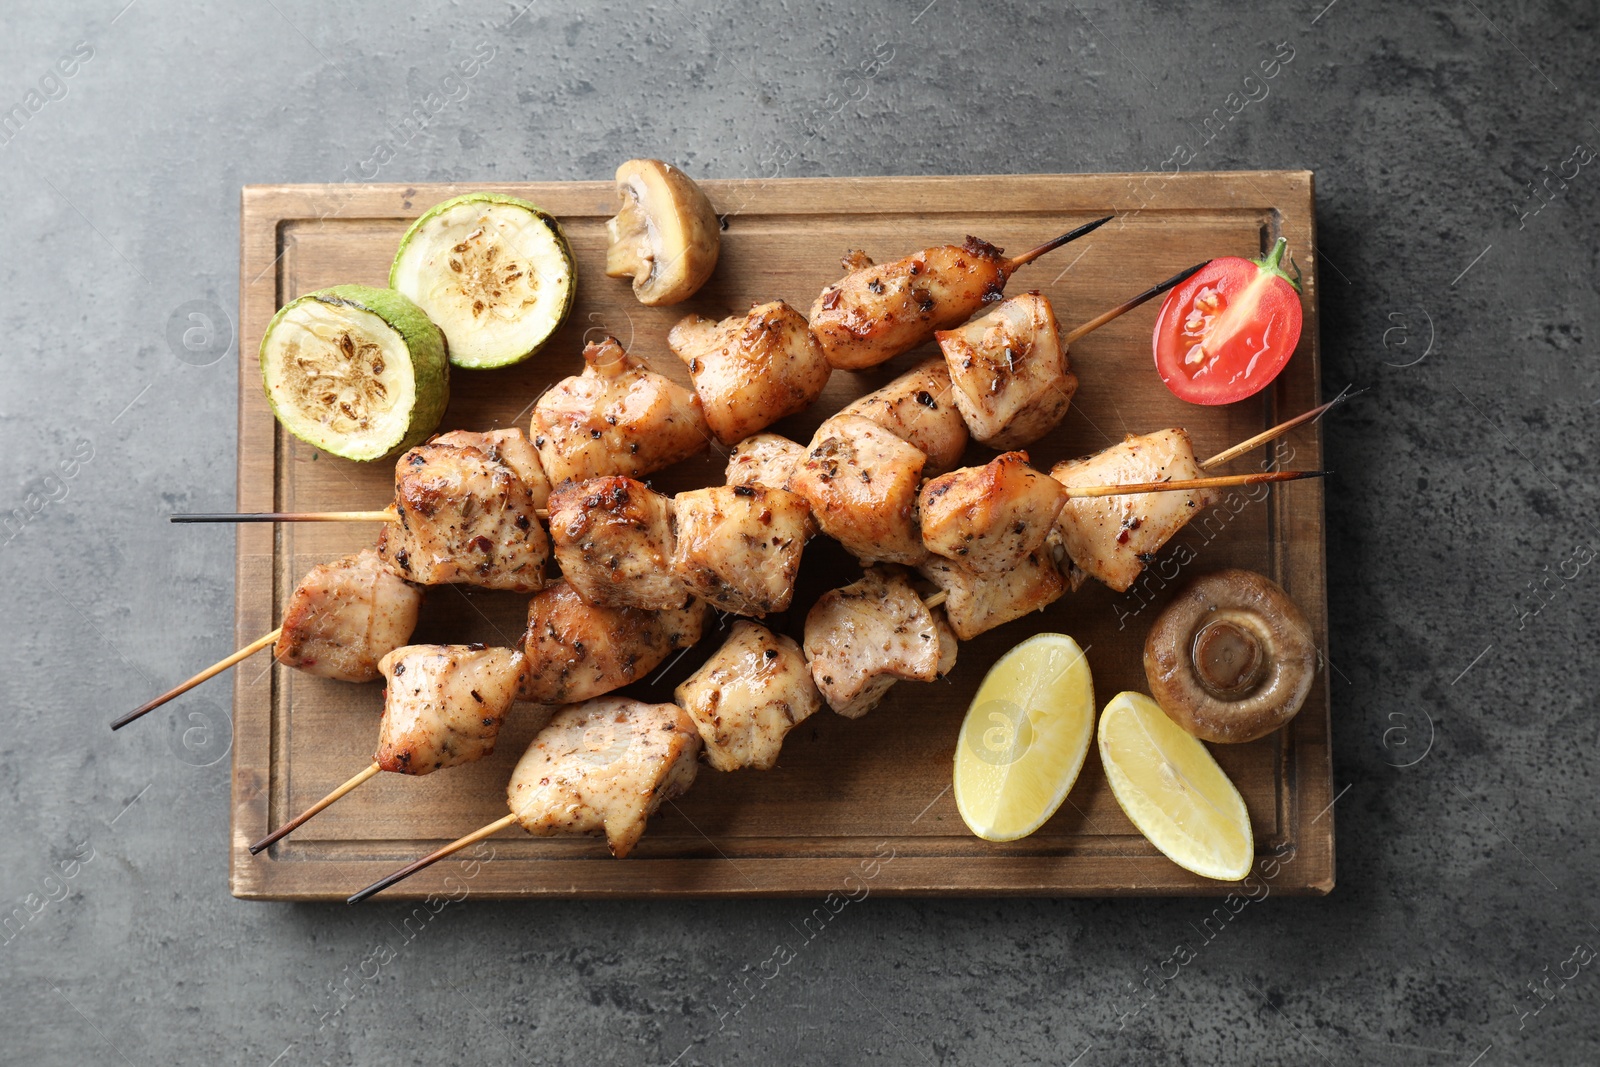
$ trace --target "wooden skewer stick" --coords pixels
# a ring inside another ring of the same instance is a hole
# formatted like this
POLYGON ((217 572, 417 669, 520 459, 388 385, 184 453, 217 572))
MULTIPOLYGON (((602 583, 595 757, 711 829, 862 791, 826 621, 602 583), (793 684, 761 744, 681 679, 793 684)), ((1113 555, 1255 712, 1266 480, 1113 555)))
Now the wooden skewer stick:
POLYGON ((504 817, 479 829, 400 869, 347 898, 349 904, 356 904, 465 847, 490 836, 516 823, 516 814, 509 814, 504 817))
POLYGON ((1045 254, 1095 230, 1113 219, 1116 215, 1111 215, 1086 224, 1056 238, 1020 255, 1004 261, 1004 269, 1008 276, 1022 266, 1045 254))
POLYGON ((171 523, 214 523, 225 522, 240 523, 263 522, 387 522, 395 520, 394 514, 386 510, 370 511, 235 513, 201 513, 179 514, 170 516, 171 523))
POLYGON ((1286 433, 1290 430, 1304 423, 1315 420, 1331 408, 1346 399, 1349 394, 1348 388, 1332 400, 1318 407, 1285 421, 1223 451, 1199 464, 1202 470, 1211 469, 1241 455, 1286 433))
POLYGON ((1064 337, 1064 344, 1068 347, 1082 337, 1180 284, 1202 268, 1206 263, 1200 263, 1185 269, 1120 305, 1073 329, 1064 337))
POLYGON ((1305 478, 1325 477, 1329 471, 1267 471, 1177 480, 1080 487, 1066 486, 1065 490, 1069 498, 1103 497, 1189 490, 1290 481, 1305 478))
MULTIPOLYGON (((172 523, 232 523, 281 522, 393 522, 396 518, 395 512, 388 510, 376 511, 235 513, 194 513, 173 515, 168 518, 172 523)), ((535 513, 539 519, 548 519, 548 510, 540 508, 535 513)))
POLYGON ((922 600, 924 605, 930 609, 940 606, 948 599, 948 590, 941 589, 922 600))
POLYGON ((374 762, 355 775, 303 812, 249 847, 250 854, 257 854, 294 831, 314 816, 378 773, 380 769, 379 764, 374 762))
POLYGON ((111 730, 118 730, 151 711, 238 663, 277 641, 283 630, 278 627, 172 689, 113 722, 111 730))

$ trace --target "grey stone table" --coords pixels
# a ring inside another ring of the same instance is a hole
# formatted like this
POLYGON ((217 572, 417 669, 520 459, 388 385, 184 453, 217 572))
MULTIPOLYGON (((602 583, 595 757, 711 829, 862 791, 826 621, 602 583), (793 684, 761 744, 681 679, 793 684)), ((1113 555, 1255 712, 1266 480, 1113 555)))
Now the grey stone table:
POLYGON ((7 753, 0 767, 0 1060, 9 1063, 1122 1063, 1479 1064, 1600 1062, 1597 870, 1596 425, 1600 396, 1592 330, 1600 329, 1595 5, 1469 0, 1390 6, 1375 1, 1042 5, 916 0, 901 4, 352 3, 86 0, 7 7, 0 42, 0 441, 0 556, 8 605, 0 629, 7 753), (227 893, 226 686, 196 690, 169 715, 113 737, 107 719, 231 648, 232 544, 215 530, 174 530, 167 512, 229 508, 235 495, 232 330, 182 339, 191 307, 237 308, 237 190, 251 181, 598 179, 626 156, 667 154, 703 176, 1155 170, 1180 143, 1195 149, 1194 168, 1314 168, 1318 180, 1326 391, 1368 389, 1327 426, 1339 881, 1331 898, 1256 902, 1209 941, 1196 933, 1211 901, 881 901, 854 906, 771 982, 759 976, 808 902, 462 904, 409 940, 396 929, 402 906, 275 906, 236 902, 227 893), (872 55, 892 56, 863 91, 844 77, 872 55), (420 130, 400 122, 430 92, 446 100, 420 130))

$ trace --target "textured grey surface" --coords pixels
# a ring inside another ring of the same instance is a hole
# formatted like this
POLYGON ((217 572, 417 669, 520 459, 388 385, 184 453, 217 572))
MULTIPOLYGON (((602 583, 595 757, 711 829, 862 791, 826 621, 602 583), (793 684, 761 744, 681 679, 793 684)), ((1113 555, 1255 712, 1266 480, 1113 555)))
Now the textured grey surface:
POLYGON ((1596 440, 1600 161, 1574 169, 1576 145, 1597 146, 1594 4, 1301 2, 1029 6, 959 2, 683 5, 425 4, 199 3, 102 1, 8 6, 0 48, 0 106, 38 104, 0 151, 0 435, 7 461, 0 540, 8 606, 0 631, 7 755, 0 773, 0 915, 24 916, 0 935, 0 1060, 9 1063, 1121 1063, 1588 1063, 1600 1062, 1600 971, 1576 947, 1600 945, 1596 837, 1596 440), (216 339, 168 340, 194 301, 235 309, 239 185, 369 176, 408 181, 606 178, 620 158, 659 153, 707 176, 1154 170, 1181 143, 1195 149, 1194 168, 1308 167, 1318 173, 1326 391, 1354 382, 1369 391, 1328 424, 1328 487, 1340 886, 1329 899, 1254 902, 1209 942, 1196 931, 1214 904, 1194 900, 858 902, 773 978, 770 958, 812 902, 451 905, 408 941, 400 905, 301 907, 236 903, 227 892, 226 684, 214 684, 115 737, 107 720, 231 648, 232 544, 225 532, 168 527, 164 514, 233 504, 235 367, 216 339), (452 98, 415 136, 384 132, 432 89, 452 98), (473 79, 443 81, 480 44, 494 53, 473 79), (1258 71, 1282 41, 1294 55, 1269 82, 1258 71), (80 40, 93 55, 51 77, 80 40), (893 50, 874 79, 845 76, 893 50), (369 164, 386 138, 395 158, 369 164))

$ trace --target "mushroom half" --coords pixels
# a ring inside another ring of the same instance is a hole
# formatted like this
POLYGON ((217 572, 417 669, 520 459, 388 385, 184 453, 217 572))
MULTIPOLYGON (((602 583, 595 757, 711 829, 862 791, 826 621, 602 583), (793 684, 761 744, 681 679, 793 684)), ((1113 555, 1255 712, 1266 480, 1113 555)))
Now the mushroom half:
POLYGON ((1305 615, 1280 586, 1256 572, 1234 569, 1203 576, 1190 583, 1158 617, 1145 642, 1144 665, 1151 694, 1167 715, 1193 736, 1213 743, 1251 742, 1281 727, 1297 714, 1310 692, 1317 666, 1317 653, 1305 615))
POLYGON ((647 306, 671 305, 687 300, 707 279, 716 265, 720 248, 720 222, 708 199, 692 179, 668 163, 652 159, 637 159, 624 162, 615 173, 621 208, 607 223, 609 239, 605 272, 610 277, 630 277, 636 298, 647 306))

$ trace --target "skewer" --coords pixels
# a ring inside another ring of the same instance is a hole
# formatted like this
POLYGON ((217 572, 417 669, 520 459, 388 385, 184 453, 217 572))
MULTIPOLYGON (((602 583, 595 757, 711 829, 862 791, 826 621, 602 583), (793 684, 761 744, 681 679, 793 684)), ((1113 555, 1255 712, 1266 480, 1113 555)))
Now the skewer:
MULTIPOLYGON (((1174 481, 1133 483, 1079 487, 1069 487, 1068 492, 1071 497, 1098 497, 1185 490, 1294 480, 1298 478, 1324 476, 1327 472, 1279 471, 1253 473, 1174 481)), ((312 513, 322 517, 308 520, 300 517, 303 513, 257 513, 174 516, 172 521, 212 521, 216 522, 287 521, 392 521, 393 515, 387 512, 328 512, 312 513)), ((1288 423, 1267 433, 1280 433, 1290 427, 1288 423)))
POLYGON ((1223 451, 1199 464, 1202 470, 1210 469, 1239 456, 1286 433, 1297 426, 1316 419, 1351 395, 1348 387, 1331 401, 1285 421, 1223 451))
POLYGON ((158 707, 222 672, 277 641, 283 630, 280 626, 197 674, 193 677, 113 722, 111 729, 116 731, 158 707))
MULTIPOLYGON (((168 516, 171 523, 233 523, 282 522, 393 522, 396 518, 395 512, 388 510, 363 511, 235 513, 188 513, 168 516)), ((534 513, 541 519, 548 519, 548 510, 540 508, 534 513)))
POLYGON ((430 854, 398 870, 350 896, 346 902, 356 904, 465 847, 490 836, 517 822, 516 814, 509 814, 450 843, 430 854))
POLYGON ((1287 481, 1328 476, 1329 471, 1269 471, 1178 480, 1083 487, 1064 487, 1068 498, 1104 497, 1162 492, 1191 490, 1287 481))
POLYGON ((393 521, 394 513, 384 510, 370 511, 326 512, 213 513, 201 513, 179 514, 170 516, 171 523, 252 522, 334 522, 357 521, 393 521))
POLYGON ((1185 269, 1127 301, 1107 311, 1070 331, 1064 338, 1064 345, 1069 348, 1075 342, 1082 337, 1180 284, 1204 267, 1206 263, 1200 263, 1185 269))
POLYGON ((378 773, 380 769, 378 762, 373 762, 299 815, 250 846, 249 850, 251 854, 257 854, 298 828, 311 818, 378 773))
POLYGON ((1022 266, 1047 253, 1091 232, 1115 218, 1114 214, 1086 224, 1047 242, 1027 252, 1004 261, 1007 275, 1013 273, 1022 266))

